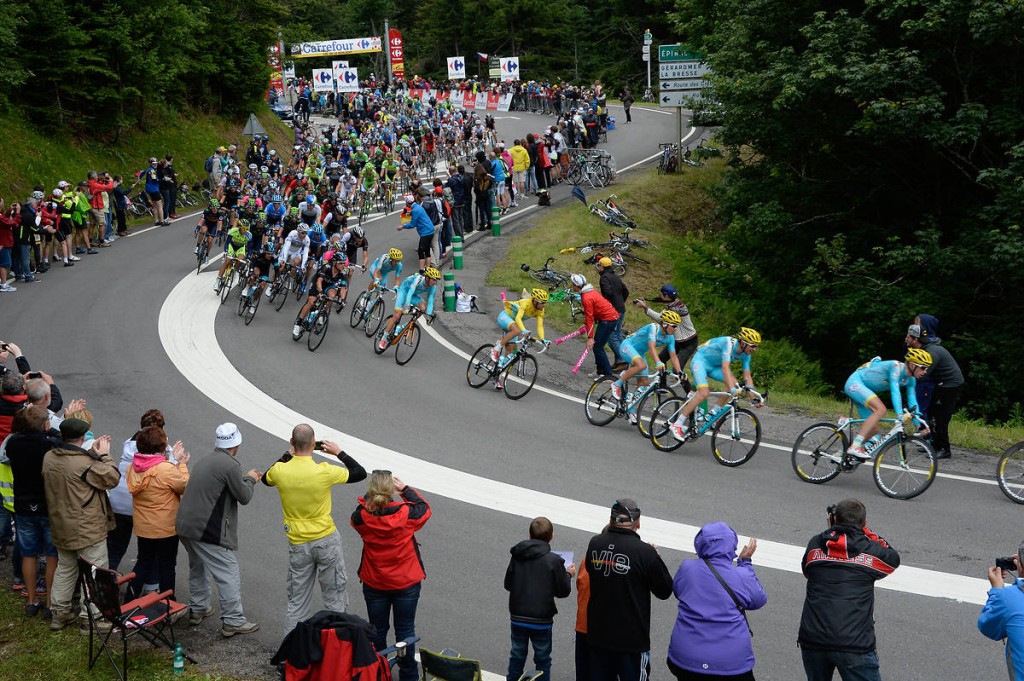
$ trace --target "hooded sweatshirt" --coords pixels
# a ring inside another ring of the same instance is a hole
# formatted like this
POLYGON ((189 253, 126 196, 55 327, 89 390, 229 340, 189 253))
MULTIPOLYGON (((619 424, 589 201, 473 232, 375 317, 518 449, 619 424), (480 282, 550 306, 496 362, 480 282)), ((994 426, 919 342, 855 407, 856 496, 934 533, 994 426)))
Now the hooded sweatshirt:
POLYGON ((152 539, 171 537, 176 535, 175 523, 181 499, 189 479, 189 473, 185 464, 172 464, 164 454, 146 454, 136 453, 127 474, 127 488, 133 498, 133 510, 134 532, 138 537, 152 539))
POLYGON ((431 517, 431 508, 415 489, 407 486, 401 493, 402 500, 391 502, 383 508, 372 511, 367 508, 365 498, 359 497, 359 505, 351 517, 351 524, 363 541, 363 550, 358 574, 363 583, 373 589, 384 591, 403 590, 420 582, 426 577, 418 544, 414 535, 431 517))
POLYGON ((554 599, 567 597, 571 591, 571 579, 561 556, 551 552, 549 542, 539 539, 523 540, 510 549, 511 557, 504 580, 504 588, 509 591, 509 609, 512 622, 527 625, 551 625, 557 610, 554 599))
POLYGON ((703 674, 726 676, 744 674, 754 668, 754 657, 750 632, 742 614, 731 597, 704 561, 705 557, 730 587, 746 610, 762 608, 767 603, 767 596, 754 571, 749 559, 741 559, 735 566, 737 535, 730 526, 722 522, 713 522, 702 527, 694 541, 697 558, 683 561, 674 578, 673 591, 679 602, 677 618, 671 637, 668 658, 682 669, 703 674))
POLYGON ((934 383, 937 387, 950 388, 961 387, 964 383, 963 375, 959 366, 949 352, 941 344, 942 340, 937 334, 939 320, 934 316, 926 314, 920 314, 921 328, 920 340, 922 344, 922 348, 932 355, 933 364, 927 371, 924 380, 934 383))

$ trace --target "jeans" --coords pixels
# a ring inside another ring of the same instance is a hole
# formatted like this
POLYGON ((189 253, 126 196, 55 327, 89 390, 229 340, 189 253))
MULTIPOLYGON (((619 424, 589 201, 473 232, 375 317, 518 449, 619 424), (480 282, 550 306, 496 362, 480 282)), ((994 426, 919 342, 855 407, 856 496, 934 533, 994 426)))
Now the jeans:
POLYGON ((532 640, 534 652, 534 667, 539 671, 543 672, 543 681, 550 681, 552 641, 552 628, 536 629, 521 627, 512 622, 511 629, 511 649, 508 667, 507 681, 518 681, 524 670, 529 645, 532 640))
POLYGON ((113 234, 113 213, 108 211, 104 213, 105 221, 105 229, 103 235, 104 239, 110 239, 113 234))
POLYGON ((12 267, 15 277, 25 278, 31 275, 30 254, 30 244, 20 243, 16 243, 13 248, 12 253, 12 267))
MULTIPOLYGON (((390 627, 390 614, 393 610, 393 614, 396 642, 415 635, 415 617, 422 584, 418 583, 404 589, 392 591, 381 591, 363 584, 363 593, 369 621, 376 629, 376 635, 373 642, 376 649, 381 650, 387 647, 387 637, 390 627)), ((399 677, 400 681, 417 681, 418 677, 417 665, 414 656, 414 646, 410 645, 399 662, 400 673, 399 677)))
POLYGON ((529 192, 538 190, 537 184, 536 171, 536 166, 532 165, 526 170, 525 192, 529 193, 529 192))
MULTIPOLYGON (((599 374, 608 375, 612 374, 612 368, 606 352, 605 347, 618 324, 621 329, 621 322, 617 322, 613 320, 606 321, 598 321, 594 336, 594 343, 593 352, 596 364, 597 370, 599 374)), ((618 350, 616 346, 613 350, 618 350)))
POLYGON ((447 251, 451 247, 453 232, 452 223, 452 219, 444 219, 441 227, 440 238, 440 251, 443 252, 447 251))
POLYGON ((467 194, 466 202, 463 208, 464 212, 463 217, 463 228, 464 232, 471 232, 474 228, 474 217, 473 212, 472 197, 467 194))
POLYGON ((619 318, 616 322, 613 330, 608 338, 607 342, 614 354, 614 359, 615 363, 620 363, 624 361, 620 354, 620 347, 623 341, 622 332, 622 327, 625 315, 625 309, 620 314, 619 318))
POLYGON ((178 547, 178 540, 176 536, 161 538, 151 538, 137 537, 138 556, 134 571, 136 575, 129 587, 129 593, 136 597, 141 596, 146 585, 158 583, 160 592, 175 591, 175 576, 178 547))
POLYGON ((109 531, 107 537, 107 546, 109 565, 110 569, 117 570, 128 548, 133 531, 133 516, 114 513, 115 528, 109 531))
POLYGON ((14 514, 0 503, 0 544, 10 544, 13 542, 14 532, 13 528, 14 514))
POLYGON ((484 190, 475 189, 477 224, 479 230, 490 226, 491 222, 491 208, 489 192, 484 190))
POLYGON ((169 215, 173 212, 173 204, 171 201, 171 196, 172 190, 169 188, 161 188, 160 191, 164 208, 164 219, 167 219, 169 215))
POLYGON ((801 651, 804 667, 808 681, 832 681, 834 670, 838 670, 843 681, 882 681, 877 656, 874 651, 860 654, 835 651, 810 650, 803 647, 801 651))
POLYGON ((455 204, 452 210, 451 225, 455 236, 464 237, 464 230, 463 226, 465 214, 464 205, 462 204, 455 204))

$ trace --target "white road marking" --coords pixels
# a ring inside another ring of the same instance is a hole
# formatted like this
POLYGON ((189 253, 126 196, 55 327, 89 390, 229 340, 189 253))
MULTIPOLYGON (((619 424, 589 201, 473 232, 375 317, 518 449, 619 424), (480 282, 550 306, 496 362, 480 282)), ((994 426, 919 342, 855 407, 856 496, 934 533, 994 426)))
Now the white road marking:
MULTIPOLYGON (((234 415, 286 442, 295 423, 308 422, 321 436, 343 442, 346 450, 372 466, 401 470, 429 492, 462 502, 527 518, 533 518, 540 507, 554 523, 589 533, 608 514, 607 508, 486 478, 422 460, 347 435, 329 426, 312 420, 270 397, 245 378, 230 362, 221 349, 214 328, 220 300, 210 293, 213 273, 198 275, 189 273, 173 288, 161 308, 158 325, 161 342, 170 360, 197 390, 234 415)), ((881 588, 933 598, 937 597, 979 605, 987 601, 988 580, 902 565, 892 576, 878 583, 881 588)), ((644 538, 663 547, 691 553, 698 526, 670 520, 645 517, 644 538)), ((799 574, 804 547, 761 539, 758 549, 757 565, 799 574)))

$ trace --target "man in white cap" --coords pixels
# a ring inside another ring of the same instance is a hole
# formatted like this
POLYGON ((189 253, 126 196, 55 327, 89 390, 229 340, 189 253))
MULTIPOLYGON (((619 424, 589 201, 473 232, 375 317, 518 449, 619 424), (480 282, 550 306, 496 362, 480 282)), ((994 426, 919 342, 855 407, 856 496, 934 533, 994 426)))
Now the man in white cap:
POLYGON ((224 423, 216 429, 216 447, 213 453, 198 459, 193 465, 189 483, 182 498, 176 521, 177 532, 189 555, 189 624, 197 625, 214 613, 208 575, 212 576, 218 587, 222 622, 221 633, 225 637, 256 632, 260 625, 246 620, 241 603, 240 573, 236 552, 238 546, 237 531, 237 504, 248 504, 254 493, 254 486, 261 478, 261 472, 252 469, 243 475, 236 457, 243 439, 235 423, 224 423))

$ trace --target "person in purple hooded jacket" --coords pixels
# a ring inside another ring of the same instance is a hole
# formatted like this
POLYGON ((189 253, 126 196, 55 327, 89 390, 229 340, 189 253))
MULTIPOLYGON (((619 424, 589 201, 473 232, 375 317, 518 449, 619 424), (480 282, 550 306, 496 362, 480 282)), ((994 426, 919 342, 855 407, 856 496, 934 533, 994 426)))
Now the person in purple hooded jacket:
POLYGON ((738 540, 736 532, 725 522, 713 522, 702 527, 694 541, 697 558, 683 561, 674 578, 673 591, 679 601, 678 614, 669 645, 667 665, 679 681, 714 680, 754 681, 753 669, 755 661, 752 645, 751 631, 737 602, 746 610, 759 609, 767 603, 767 596, 752 567, 751 558, 756 549, 756 540, 752 538, 740 552, 736 564, 738 540), (733 591, 735 600, 722 583, 720 579, 733 591))

